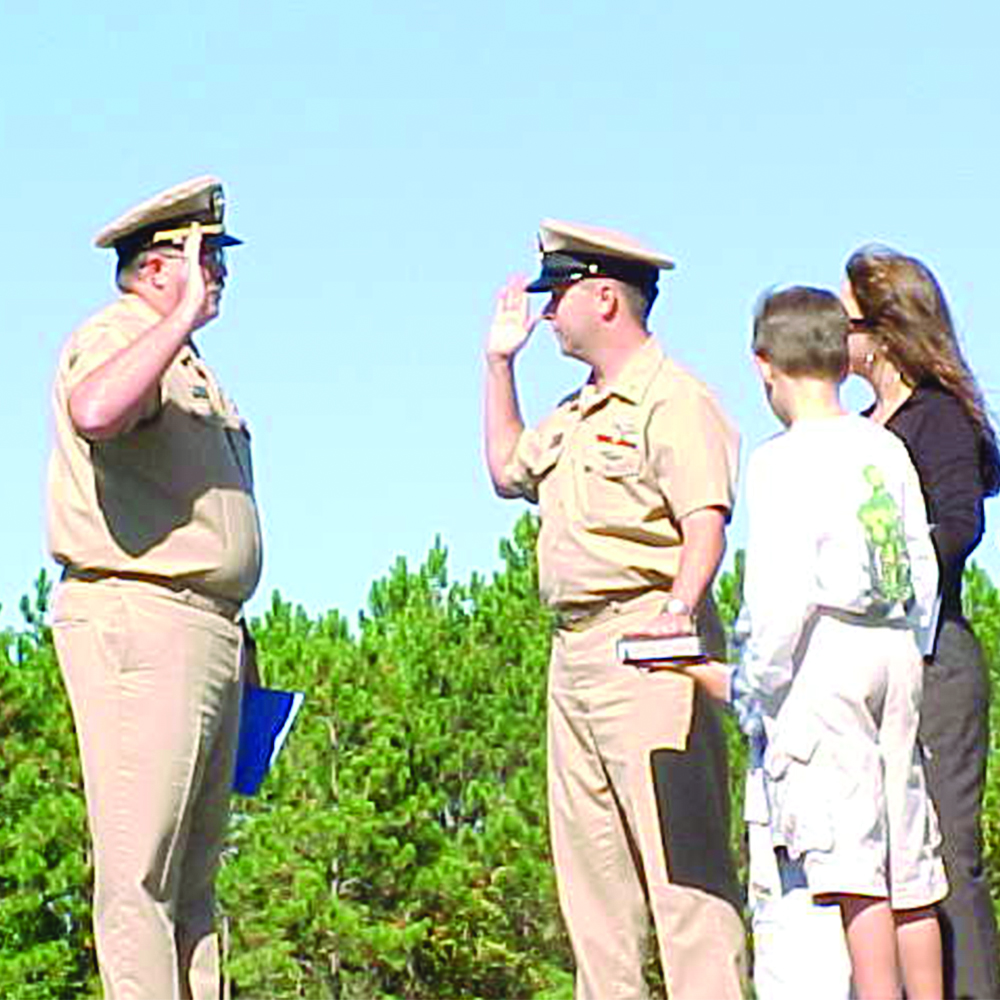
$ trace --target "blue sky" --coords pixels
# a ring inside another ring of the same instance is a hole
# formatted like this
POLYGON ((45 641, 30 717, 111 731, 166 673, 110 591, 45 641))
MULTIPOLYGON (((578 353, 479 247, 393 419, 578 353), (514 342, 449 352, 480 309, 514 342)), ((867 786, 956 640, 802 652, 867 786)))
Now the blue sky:
MULTIPOLYGON (((212 171, 226 182, 230 229, 248 241, 232 253, 223 317, 199 334, 200 347, 251 423, 266 544, 265 576, 250 611, 260 613, 275 588, 313 613, 335 607, 353 620, 372 584, 401 555, 418 564, 438 533, 449 548, 453 579, 498 567, 497 546, 523 508, 492 496, 480 444, 481 346, 496 290, 509 272, 533 269, 536 224, 547 215, 629 230, 677 259, 650 321, 666 348, 714 387, 744 433, 744 454, 776 429, 750 367, 747 348, 752 304, 765 286, 793 281, 836 287, 850 250, 875 238, 923 257, 943 280, 972 365, 994 407, 1000 383, 998 139, 1000 6, 987 1, 951 4, 850 0, 838 4, 613 2, 471 4, 455 2, 175 2, 161 7, 43 2, 4 5, 0 17, 0 192, 0 300, 6 320, 5 477, 0 492, 0 620, 6 621, 46 558, 42 516, 50 381, 59 345, 73 327, 112 296, 110 255, 90 246, 95 230, 136 201, 195 174, 212 171)), ((525 414, 535 421, 586 373, 559 354, 543 325, 518 363, 525 414)), ((988 508, 989 531, 975 558, 1000 578, 995 511, 988 508)), ((736 512, 730 549, 745 538, 743 514, 736 512)), ((848 387, 852 406, 868 398, 859 386, 848 387)))

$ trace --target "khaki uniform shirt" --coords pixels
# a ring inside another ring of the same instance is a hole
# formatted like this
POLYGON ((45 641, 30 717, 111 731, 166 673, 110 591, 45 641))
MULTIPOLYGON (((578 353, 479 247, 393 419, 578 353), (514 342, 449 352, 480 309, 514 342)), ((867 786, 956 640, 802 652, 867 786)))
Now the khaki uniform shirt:
POLYGON ((48 500, 48 534, 52 556, 71 570, 167 578, 213 597, 242 602, 252 595, 261 571, 261 536, 254 497, 249 435, 245 424, 191 344, 183 346, 162 377, 157 400, 135 426, 111 440, 92 443, 76 433, 67 406, 71 392, 86 376, 162 318, 137 295, 126 294, 91 318, 72 334, 61 355, 53 392, 55 442, 49 469, 48 500))
POLYGON ((563 609, 585 606, 654 587, 669 588, 678 570, 683 541, 679 523, 686 515, 708 506, 732 510, 738 469, 739 435, 705 385, 664 355, 652 338, 629 359, 613 386, 600 392, 590 383, 561 404, 537 429, 525 429, 505 473, 510 483, 528 499, 540 504, 541 526, 538 549, 541 597, 551 606, 563 609))

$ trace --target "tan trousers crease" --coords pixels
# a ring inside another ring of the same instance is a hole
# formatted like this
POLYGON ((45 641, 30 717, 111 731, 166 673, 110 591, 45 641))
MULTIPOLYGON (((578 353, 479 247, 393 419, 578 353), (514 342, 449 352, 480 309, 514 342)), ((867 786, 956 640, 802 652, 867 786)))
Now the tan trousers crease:
POLYGON ((727 1000, 741 997, 745 971, 745 933, 740 916, 735 873, 728 852, 728 815, 724 741, 708 700, 697 696, 691 679, 670 671, 646 672, 617 663, 613 644, 621 634, 639 629, 664 601, 659 593, 630 600, 589 628, 578 631, 556 630, 549 674, 548 758, 550 827, 560 902, 577 963, 575 996, 580 1000, 643 1000, 648 994, 642 970, 650 916, 653 921, 670 1000, 727 1000), (686 788, 715 787, 720 805, 713 815, 701 815, 703 796, 698 792, 689 803, 686 788), (676 773, 683 778, 675 795, 661 786, 676 773), (654 780, 653 756, 672 758, 654 780), (671 845, 676 871, 669 870, 667 845, 671 845))
POLYGON ((220 987, 218 942, 214 932, 215 878, 224 841, 239 720, 242 642, 240 627, 197 595, 131 580, 71 581, 62 582, 56 596, 53 626, 57 654, 71 702, 81 757, 95 869, 94 928, 102 983, 106 1000, 218 1000, 220 987))

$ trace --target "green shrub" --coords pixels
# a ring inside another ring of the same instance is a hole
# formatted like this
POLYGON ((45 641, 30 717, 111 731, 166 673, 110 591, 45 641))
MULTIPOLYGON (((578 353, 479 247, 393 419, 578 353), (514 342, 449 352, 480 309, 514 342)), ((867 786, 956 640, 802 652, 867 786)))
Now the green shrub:
POLYGON ((93 974, 88 858, 85 811, 74 734, 67 701, 62 691, 48 627, 44 624, 50 586, 43 571, 37 582, 33 602, 26 598, 20 603, 26 627, 17 633, 9 629, 0 634, 0 824, 0 996, 32 1000, 78 996, 88 990, 93 974))
MULTIPOLYGON (((336 611, 313 618, 275 594, 270 608, 254 626, 268 683, 307 692, 307 700, 283 756, 256 799, 236 799, 231 834, 219 884, 228 949, 227 976, 233 998, 570 998, 573 962, 558 913, 547 839, 544 762, 545 681, 551 621, 537 599, 534 553, 537 525, 527 514, 501 548, 503 567, 489 579, 474 574, 467 584, 448 581, 445 549, 438 541, 416 570, 401 560, 372 587, 367 609, 354 632, 336 611)), ((45 619, 50 585, 42 573, 31 599, 21 602, 25 625, 0 635, 0 996, 29 1000, 61 1000, 96 995, 85 816, 74 734, 45 619)), ((966 576, 966 609, 987 653, 995 683, 1000 661, 1000 594, 983 571, 971 565, 966 576)), ((984 831, 995 900, 1000 894, 1000 708, 995 703, 984 831)), ((742 856, 743 741, 730 725, 734 847, 742 856)), ((731 624, 739 603, 743 559, 738 555, 732 571, 721 574, 715 592, 723 619, 731 624)), ((654 961, 649 978, 660 988, 654 961)))
POLYGON ((268 683, 306 690, 309 696, 287 751, 259 798, 240 803, 221 887, 232 930, 233 956, 229 967, 239 991, 255 997, 510 997, 542 995, 568 983, 571 957, 559 921, 547 845, 544 772, 544 681, 551 624, 537 599, 534 560, 535 522, 525 518, 502 550, 505 568, 489 582, 475 575, 467 586, 447 583, 445 550, 438 542, 416 572, 400 560, 386 578, 375 583, 356 640, 336 613, 314 621, 276 597, 256 629, 268 683))

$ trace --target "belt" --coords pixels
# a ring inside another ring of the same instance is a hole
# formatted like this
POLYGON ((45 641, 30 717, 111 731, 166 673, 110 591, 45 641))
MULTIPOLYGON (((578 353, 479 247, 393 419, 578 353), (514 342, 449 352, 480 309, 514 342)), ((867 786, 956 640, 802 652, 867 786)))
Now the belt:
POLYGON ((120 571, 84 570, 67 566, 63 568, 62 581, 97 582, 112 582, 119 581, 144 584, 169 590, 185 603, 193 607, 215 613, 234 621, 239 618, 242 608, 242 603, 228 598, 206 594, 191 589, 190 585, 183 581, 165 577, 120 571))
POLYGON ((638 598, 654 593, 662 593, 666 600, 667 591, 656 588, 648 588, 640 590, 623 592, 608 600, 554 610, 554 625, 556 629, 573 632, 579 632, 595 626, 617 614, 625 605, 638 598))
POLYGON ((913 629, 914 625, 907 617, 898 615, 889 617, 868 611, 864 612, 853 612, 846 609, 830 606, 821 605, 816 607, 817 614, 825 617, 829 617, 853 626, 880 628, 913 629))

